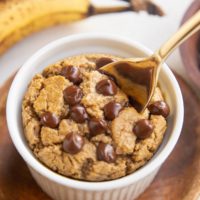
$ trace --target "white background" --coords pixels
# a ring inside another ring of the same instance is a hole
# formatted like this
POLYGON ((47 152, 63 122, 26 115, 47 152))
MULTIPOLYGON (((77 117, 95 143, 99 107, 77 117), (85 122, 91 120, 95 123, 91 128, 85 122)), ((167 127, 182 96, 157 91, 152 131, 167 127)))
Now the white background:
MULTIPOLYGON (((155 50, 173 34, 177 30, 179 26, 184 13, 188 7, 192 2, 192 0, 155 0, 159 5, 163 7, 166 13, 166 16, 160 17, 149 15, 144 12, 138 13, 129 12, 113 14, 107 14, 95 16, 76 22, 72 24, 56 26, 31 35, 15 45, 10 49, 6 53, 0 57, 0 85, 17 69, 36 51, 43 46, 52 41, 61 37, 77 33, 93 32, 119 34, 117 35, 125 36, 133 40, 139 41, 151 49, 155 50)), ((187 77, 183 65, 181 61, 180 55, 178 49, 168 58, 167 62, 171 68, 180 74, 187 80, 187 77)), ((108 3, 115 3, 116 0, 105 0, 108 3)), ((97 0, 102 2, 103 0, 97 0)))

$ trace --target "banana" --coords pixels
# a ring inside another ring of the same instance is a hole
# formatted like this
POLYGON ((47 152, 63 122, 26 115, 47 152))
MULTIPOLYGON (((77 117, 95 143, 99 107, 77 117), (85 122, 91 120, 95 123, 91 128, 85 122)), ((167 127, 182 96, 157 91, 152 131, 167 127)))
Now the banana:
POLYGON ((70 22, 82 19, 87 16, 89 7, 89 0, 4 0, 0 2, 0 54, 4 53, 9 47, 23 38, 28 35, 41 29, 57 24, 70 22))
MULTIPOLYGON (((123 2, 119 4, 120 1, 115 1, 119 3, 114 6, 111 4, 110 8, 107 4, 103 6, 94 5, 92 0, 0 0, 0 54, 4 53, 8 48, 26 36, 41 29, 58 24, 71 22, 82 19, 89 16, 105 13, 121 12, 126 11, 131 11, 147 10, 150 14, 154 14, 163 15, 163 11, 155 4, 152 3, 151 0, 122 0, 127 2, 123 2)), ((96 2, 101 4, 100 0, 95 0, 96 2)))

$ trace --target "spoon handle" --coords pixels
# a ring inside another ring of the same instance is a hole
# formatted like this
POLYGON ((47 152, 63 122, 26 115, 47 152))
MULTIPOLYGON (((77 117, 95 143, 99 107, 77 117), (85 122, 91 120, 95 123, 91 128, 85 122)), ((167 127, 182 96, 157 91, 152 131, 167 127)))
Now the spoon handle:
POLYGON ((175 34, 164 44, 161 47, 156 53, 159 58, 159 59, 161 62, 164 61, 173 50, 182 43, 193 34, 196 32, 200 29, 200 11, 198 11, 195 15, 188 20, 175 34))

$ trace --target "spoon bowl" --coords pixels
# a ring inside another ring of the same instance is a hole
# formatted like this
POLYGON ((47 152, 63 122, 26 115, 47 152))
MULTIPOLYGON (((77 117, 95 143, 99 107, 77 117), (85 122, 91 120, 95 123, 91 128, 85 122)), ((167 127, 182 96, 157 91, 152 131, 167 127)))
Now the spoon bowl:
POLYGON ((125 59, 115 62, 109 64, 102 67, 101 70, 105 71, 115 79, 119 87, 129 96, 130 100, 130 101, 139 112, 141 112, 145 109, 149 102, 154 91, 155 86, 154 88, 155 83, 154 76, 156 76, 157 70, 158 61, 153 57, 148 57, 150 58, 145 58, 125 59))

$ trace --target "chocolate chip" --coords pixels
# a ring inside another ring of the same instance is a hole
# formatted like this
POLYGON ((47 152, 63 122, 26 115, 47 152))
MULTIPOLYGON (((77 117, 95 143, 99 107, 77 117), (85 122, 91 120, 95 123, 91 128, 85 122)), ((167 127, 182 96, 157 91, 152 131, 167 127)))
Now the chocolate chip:
POLYGON ((73 85, 68 87, 63 91, 64 98, 67 104, 68 103, 70 105, 74 105, 79 103, 81 101, 83 94, 80 88, 76 86, 73 85))
POLYGON ((102 94, 106 96, 107 95, 111 95, 111 96, 116 94, 117 92, 117 87, 115 83, 111 80, 107 79, 105 79, 97 83, 96 87, 96 91, 100 94, 102 94))
POLYGON ((93 136, 95 136, 102 133, 105 133, 107 128, 107 125, 105 121, 100 119, 94 118, 93 118, 89 120, 88 125, 90 131, 90 135, 93 136))
POLYGON ((114 60, 108 57, 102 57, 98 59, 97 58, 96 65, 97 70, 98 69, 110 63, 114 62, 114 60))
POLYGON ((112 120, 117 117, 119 113, 122 108, 122 105, 119 103, 114 102, 116 101, 112 101, 110 102, 104 106, 103 111, 104 109, 104 114, 106 119, 111 120, 112 120))
POLYGON ((46 112, 42 114, 41 117, 41 121, 42 125, 52 128, 56 128, 59 124, 59 119, 54 113, 48 112, 46 112))
POLYGON ((86 110, 83 106, 79 105, 76 105, 72 107, 70 111, 70 116, 75 122, 80 123, 84 123, 85 121, 88 117, 86 110))
POLYGON ((134 134, 140 139, 144 139, 150 136, 153 131, 154 128, 152 124, 149 120, 145 119, 140 119, 142 120, 137 121, 133 129, 134 134))
POLYGON ((116 158, 116 154, 112 145, 108 144, 107 144, 100 142, 98 146, 97 147, 97 159, 101 161, 105 161, 106 162, 111 163, 115 162, 116 158))
POLYGON ((170 109, 167 103, 163 101, 157 101, 153 103, 148 106, 148 108, 151 114, 156 115, 161 115, 166 118, 169 114, 170 113, 170 109))
POLYGON ((75 84, 79 84, 83 81, 82 80, 79 69, 77 69, 79 68, 71 65, 70 66, 64 67, 63 67, 61 71, 61 75, 68 79, 75 84))
POLYGON ((69 133, 65 138, 63 142, 63 149, 66 153, 75 154, 79 152, 80 152, 83 147, 84 143, 84 141, 83 137, 75 133, 69 133))

